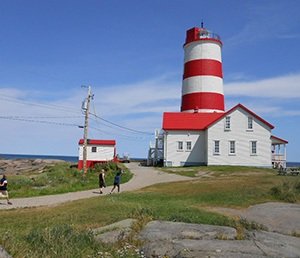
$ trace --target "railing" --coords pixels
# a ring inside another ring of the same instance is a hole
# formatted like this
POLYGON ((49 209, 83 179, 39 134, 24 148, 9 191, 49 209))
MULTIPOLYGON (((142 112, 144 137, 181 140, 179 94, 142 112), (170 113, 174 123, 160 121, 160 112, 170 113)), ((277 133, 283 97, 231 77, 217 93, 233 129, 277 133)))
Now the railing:
POLYGON ((273 154, 272 157, 272 161, 275 162, 286 161, 286 158, 284 154, 273 154))
POLYGON ((199 38, 210 38, 215 39, 221 41, 221 39, 219 35, 217 34, 204 29, 203 29, 201 30, 200 30, 199 34, 199 38))

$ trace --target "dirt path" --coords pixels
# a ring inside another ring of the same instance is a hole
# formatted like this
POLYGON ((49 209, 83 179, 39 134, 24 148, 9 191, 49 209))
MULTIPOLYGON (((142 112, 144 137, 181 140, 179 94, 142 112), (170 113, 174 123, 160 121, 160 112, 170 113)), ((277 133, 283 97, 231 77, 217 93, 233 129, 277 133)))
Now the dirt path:
MULTIPOLYGON (((156 170, 152 167, 147 167, 139 166, 139 163, 132 162, 126 165, 134 175, 132 179, 128 182, 124 184, 121 184, 121 192, 126 191, 133 191, 148 186, 159 183, 179 181, 192 180, 192 178, 171 174, 166 173, 156 170)), ((0 210, 4 209, 23 208, 28 207, 49 206, 56 205, 67 202, 71 201, 99 196, 99 189, 97 189, 68 193, 55 195, 41 196, 37 197, 19 198, 11 199, 12 205, 7 205, 4 199, 0 200, 0 210)), ((112 187, 108 187, 104 189, 104 195, 109 193, 112 187)))

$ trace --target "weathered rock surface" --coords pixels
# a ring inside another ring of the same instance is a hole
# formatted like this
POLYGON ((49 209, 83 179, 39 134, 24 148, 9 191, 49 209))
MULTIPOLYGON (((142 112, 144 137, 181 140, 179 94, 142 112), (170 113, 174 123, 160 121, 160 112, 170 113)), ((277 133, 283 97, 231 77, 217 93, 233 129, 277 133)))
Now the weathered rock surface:
MULTIPOLYGON (((230 227, 183 223, 178 222, 158 221, 150 221, 137 236, 143 243, 142 249, 144 256, 153 258, 166 257, 182 258, 201 257, 249 258, 256 257, 300 257, 300 238, 284 235, 278 233, 261 231, 246 231, 245 240, 236 240, 237 233, 235 229, 230 227)), ((135 220, 128 219, 111 225, 94 230, 95 237, 99 241, 107 243, 113 243, 126 238, 130 232, 130 227, 135 220)))
POLYGON ((143 250, 146 257, 174 257, 178 258, 193 257, 282 257, 300 257, 300 238, 283 235, 276 233, 260 231, 249 231, 245 240, 233 240, 235 236, 235 229, 227 227, 172 222, 156 221, 152 221, 146 225, 140 234, 140 239, 144 241, 143 250))
POLYGON ((57 163, 64 162, 66 162, 62 160, 46 159, 18 159, 14 160, 0 159, 0 174, 20 174, 28 172, 43 172, 46 166, 50 166, 55 164, 57 163))
POLYGON ((226 208, 219 208, 221 207, 212 208, 211 210, 227 215, 232 216, 238 216, 247 220, 248 221, 253 221, 259 224, 261 224, 268 228, 268 231, 270 231, 290 235, 300 235, 300 204, 285 203, 273 202, 264 203, 252 206, 246 209, 241 210, 226 208))
POLYGON ((12 258, 12 255, 11 257, 1 245, 0 247, 0 258, 12 258))
POLYGON ((131 228, 132 224, 137 220, 134 219, 127 219, 102 227, 93 230, 93 233, 95 237, 95 239, 101 242, 108 243, 114 243, 121 240, 125 239, 129 234, 131 232, 131 228))

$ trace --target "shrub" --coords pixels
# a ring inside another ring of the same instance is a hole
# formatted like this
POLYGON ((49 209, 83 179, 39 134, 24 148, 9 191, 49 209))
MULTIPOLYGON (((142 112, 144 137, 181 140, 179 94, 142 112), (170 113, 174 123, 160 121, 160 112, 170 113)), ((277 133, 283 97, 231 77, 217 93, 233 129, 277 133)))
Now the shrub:
POLYGON ((300 191, 300 183, 299 181, 297 182, 285 181, 279 185, 275 186, 273 186, 270 190, 272 196, 279 200, 286 201, 286 202, 295 203, 299 197, 300 191))

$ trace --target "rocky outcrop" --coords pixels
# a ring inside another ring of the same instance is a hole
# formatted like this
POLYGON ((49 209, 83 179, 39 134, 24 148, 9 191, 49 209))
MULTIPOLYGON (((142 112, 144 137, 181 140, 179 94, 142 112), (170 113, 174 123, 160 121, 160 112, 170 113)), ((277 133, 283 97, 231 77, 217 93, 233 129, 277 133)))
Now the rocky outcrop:
POLYGON ((94 236, 96 240, 105 243, 115 243, 115 242, 124 240, 129 235, 131 231, 131 227, 136 220, 134 219, 126 219, 106 226, 95 229, 93 231, 94 236))
POLYGON ((216 226, 160 221, 152 221, 146 225, 140 234, 140 239, 145 242, 142 248, 146 257, 154 257, 152 258, 167 257, 185 258, 192 257, 240 257, 299 257, 300 253, 300 238, 283 235, 277 233, 261 231, 247 231, 246 236, 244 240, 235 240, 236 233, 234 228, 216 226))
MULTIPOLYGON (((163 221, 150 221, 136 237, 143 243, 139 252, 143 254, 141 257, 157 258, 168 257, 180 258, 203 257, 247 258, 258 257, 300 257, 300 238, 267 231, 245 231, 245 238, 242 240, 236 240, 237 234, 236 229, 229 227, 186 223, 163 221)), ((126 241, 126 236, 130 235, 130 228, 134 220, 129 219, 104 227, 94 230, 95 237, 99 242, 112 243, 119 241, 126 241)))
POLYGON ((61 162, 66 162, 62 160, 46 159, 18 159, 14 160, 0 159, 0 174, 20 174, 28 172, 43 172, 45 168, 45 167, 54 165, 55 164, 61 162))

